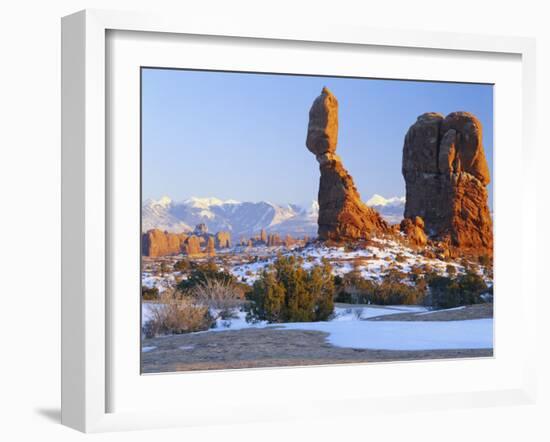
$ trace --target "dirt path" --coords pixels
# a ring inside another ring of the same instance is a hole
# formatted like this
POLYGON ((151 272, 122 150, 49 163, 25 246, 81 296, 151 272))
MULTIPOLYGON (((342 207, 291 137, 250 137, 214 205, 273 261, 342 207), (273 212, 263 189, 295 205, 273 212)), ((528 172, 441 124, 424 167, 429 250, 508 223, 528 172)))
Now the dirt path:
POLYGON ((327 334, 319 331, 285 330, 274 328, 264 328, 179 335, 143 340, 143 347, 150 347, 150 351, 142 352, 142 372, 147 373, 199 370, 318 365, 369 362, 450 358, 490 357, 494 354, 492 349, 439 350, 409 351, 369 350, 336 347, 326 342, 327 334))

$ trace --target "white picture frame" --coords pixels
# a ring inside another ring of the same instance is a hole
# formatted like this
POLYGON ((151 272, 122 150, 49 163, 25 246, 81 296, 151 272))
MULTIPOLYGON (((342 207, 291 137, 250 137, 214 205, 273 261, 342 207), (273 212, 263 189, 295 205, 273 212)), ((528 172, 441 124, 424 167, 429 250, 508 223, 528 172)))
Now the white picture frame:
MULTIPOLYGON (((276 402, 270 407, 265 404, 261 407, 245 397, 231 410, 208 413, 199 406, 192 410, 156 407, 127 410, 113 410, 109 403, 109 393, 114 388, 110 374, 113 357, 109 339, 109 329, 116 318, 112 316, 107 290, 108 286, 109 245, 114 231, 108 228, 114 199, 110 196, 107 122, 108 117, 107 32, 150 32, 176 36, 214 36, 303 43, 378 47, 381 51, 392 48, 420 49, 444 52, 467 52, 481 58, 486 54, 507 54, 521 58, 521 118, 519 155, 522 163, 523 185, 518 191, 521 202, 521 239, 518 249, 521 265, 519 283, 522 305, 536 303, 535 279, 527 277, 526 255, 536 256, 535 223, 534 161, 535 149, 534 129, 535 89, 535 41, 526 38, 383 30, 309 24, 298 26, 278 23, 222 22, 110 11, 86 10, 63 18, 62 27, 62 423, 84 432, 239 422, 335 415, 334 404, 338 403, 338 413, 363 415, 376 411, 395 412, 411 408, 427 409, 498 405, 504 403, 530 403, 534 402, 536 361, 534 342, 535 324, 523 318, 520 322, 525 343, 521 357, 521 371, 513 382, 489 389, 474 389, 457 392, 431 391, 424 394, 379 394, 375 397, 359 392, 352 396, 334 394, 325 399, 311 398, 309 407, 289 404, 285 407, 276 402)), ((255 382, 278 382, 274 374, 288 378, 306 376, 297 369, 254 370, 255 382)), ((346 375, 355 376, 362 367, 330 367, 330 373, 346 370, 346 375)), ((211 382, 223 374, 214 372, 194 378, 198 382, 211 382)), ((242 382, 250 371, 245 370, 229 375, 242 382)), ((163 376, 164 388, 177 379, 163 376)), ((451 370, 450 366, 441 366, 440 370, 451 370)), ((139 375, 137 366, 131 376, 139 375)))

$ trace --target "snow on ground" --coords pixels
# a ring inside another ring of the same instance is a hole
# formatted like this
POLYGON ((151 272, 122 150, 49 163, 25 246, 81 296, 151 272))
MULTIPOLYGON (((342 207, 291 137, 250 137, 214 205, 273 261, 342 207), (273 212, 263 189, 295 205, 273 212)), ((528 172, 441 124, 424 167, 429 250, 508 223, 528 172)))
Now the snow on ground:
MULTIPOLYGON (((292 254, 304 258, 303 268, 307 269, 320 264, 323 258, 328 259, 332 266, 334 274, 341 276, 353 270, 355 266, 361 273, 363 278, 375 280, 379 280, 384 272, 392 268, 405 273, 410 273, 413 267, 427 265, 442 276, 448 276, 447 269, 449 265, 454 267, 458 273, 465 271, 463 266, 457 263, 435 258, 428 258, 403 245, 396 241, 385 239, 378 239, 375 244, 355 251, 346 251, 344 247, 331 247, 315 245, 311 245, 300 250, 283 253, 283 255, 292 254)), ((250 284, 254 282, 262 270, 274 261, 276 257, 270 256, 254 262, 236 265, 231 269, 231 273, 250 284)))
POLYGON ((335 346, 353 348, 387 350, 421 350, 493 348, 493 319, 478 319, 476 320, 452 321, 420 321, 416 322, 380 321, 354 321, 351 327, 349 322, 334 321, 309 323, 293 323, 283 324, 284 329, 297 330, 313 330, 329 333, 327 341, 335 346))
POLYGON ((250 328, 262 328, 268 325, 267 321, 259 321, 254 323, 246 321, 246 312, 242 311, 235 312, 236 318, 228 319, 227 320, 221 319, 217 319, 215 328, 207 331, 219 331, 236 330, 240 330, 250 328))
POLYGON ((153 350, 157 348, 156 346, 145 346, 143 347, 142 348, 142 352, 148 352, 153 350))
MULTIPOLYGON (((454 321, 366 321, 364 319, 403 312, 423 314, 432 313, 424 307, 418 306, 355 306, 347 308, 336 306, 334 317, 331 321, 302 323, 269 324, 264 321, 250 323, 246 321, 246 312, 239 311, 236 318, 228 320, 218 320, 215 328, 197 333, 208 333, 232 330, 273 327, 291 330, 306 330, 319 331, 328 333, 327 341, 333 345, 341 347, 367 349, 394 350, 472 349, 493 347, 493 319, 485 319, 454 321)), ((149 311, 147 303, 143 303, 143 321, 148 320, 149 311)))
POLYGON ((142 272, 142 285, 148 288, 152 288, 156 287, 159 291, 161 293, 169 288, 173 287, 176 283, 176 275, 180 275, 180 272, 168 273, 163 276, 154 276, 147 272, 142 272))
POLYGON ((428 308, 420 306, 355 306, 346 308, 340 307, 335 307, 334 318, 332 321, 346 321, 360 319, 367 319, 379 316, 402 313, 407 313, 426 312, 428 308))

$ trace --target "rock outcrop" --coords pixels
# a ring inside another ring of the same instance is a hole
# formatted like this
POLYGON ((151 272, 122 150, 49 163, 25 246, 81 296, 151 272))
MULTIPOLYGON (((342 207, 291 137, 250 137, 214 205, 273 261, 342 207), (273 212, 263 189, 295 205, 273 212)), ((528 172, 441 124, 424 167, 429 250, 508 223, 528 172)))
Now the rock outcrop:
POLYGON ((225 231, 221 231, 216 233, 215 237, 216 247, 220 249, 225 248, 230 248, 231 246, 231 234, 225 231))
POLYGON ((183 233, 178 234, 174 233, 164 232, 158 229, 152 229, 143 234, 142 235, 142 256, 155 257, 178 254, 184 250, 183 246, 189 236, 183 233))
POLYGON ((202 239, 197 236, 193 235, 189 237, 188 237, 185 243, 185 253, 190 256, 195 255, 197 255, 201 253, 201 240, 202 239))
POLYGON ((425 225, 423 219, 417 216, 413 219, 409 218, 404 218, 401 222, 399 226, 401 231, 405 236, 408 240, 411 243, 418 246, 423 246, 427 244, 428 239, 425 233, 424 229, 425 225))
POLYGON ((402 171, 406 184, 406 195, 405 218, 421 217, 425 223, 425 230, 431 238, 442 242, 453 248, 457 248, 477 254, 485 254, 492 255, 493 240, 491 215, 489 210, 487 186, 490 181, 489 171, 482 143, 482 127, 480 122, 474 115, 464 112, 454 112, 444 118, 441 114, 429 113, 421 115, 408 131, 404 140, 402 171))
POLYGON ((210 236, 207 241, 205 252, 208 256, 214 256, 216 255, 215 246, 215 241, 213 236, 210 236))
POLYGON ((343 241, 370 238, 375 234, 388 231, 388 225, 375 210, 365 205, 362 201, 352 178, 344 167, 341 160, 336 154, 338 131, 338 102, 336 98, 327 88, 323 88, 321 95, 315 99, 309 113, 309 122, 306 143, 307 148, 315 155, 320 167, 321 175, 318 196, 319 209, 318 226, 318 235, 321 240, 343 241))

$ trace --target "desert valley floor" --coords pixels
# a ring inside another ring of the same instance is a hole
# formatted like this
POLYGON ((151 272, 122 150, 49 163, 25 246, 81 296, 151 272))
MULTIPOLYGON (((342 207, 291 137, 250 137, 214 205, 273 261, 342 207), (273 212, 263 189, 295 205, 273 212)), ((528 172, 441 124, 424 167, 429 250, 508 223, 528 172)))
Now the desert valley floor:
POLYGON ((153 373, 198 370, 296 366, 412 360, 481 357, 493 356, 492 341, 492 306, 488 304, 431 312, 421 308, 360 306, 339 304, 336 308, 336 320, 323 323, 302 323, 275 325, 248 325, 242 318, 225 327, 203 332, 154 338, 144 340, 142 350, 142 369, 144 373, 153 373))
MULTIPOLYGON (((493 303, 487 303, 435 310, 419 305, 378 305, 337 303, 329 321, 273 324, 263 321, 247 322, 244 308, 236 308, 232 318, 217 321, 214 328, 204 331, 142 339, 142 373, 151 373, 198 370, 293 366, 453 358, 488 357, 493 356, 493 303)), ((362 277, 376 281, 391 269, 409 274, 417 268, 428 266, 440 275, 447 275, 453 266, 457 273, 463 272, 465 263, 455 262, 427 254, 425 250, 416 250, 394 240, 379 240, 358 250, 349 251, 344 248, 313 245, 288 249, 278 247, 236 248, 229 249, 210 259, 243 281, 252 284, 262 270, 282 254, 300 256, 305 267, 316 265, 323 259, 329 260, 335 275, 344 275, 353 270, 360 272, 362 277)), ((170 272, 160 275, 155 270, 164 262, 168 267, 182 257, 173 256, 146 260, 142 281, 144 286, 170 290, 180 278, 180 272, 170 272)), ((142 306, 142 320, 144 325, 150 319, 155 302, 143 301, 142 306)), ((478 266, 476 271, 491 283, 482 266, 478 266)))

